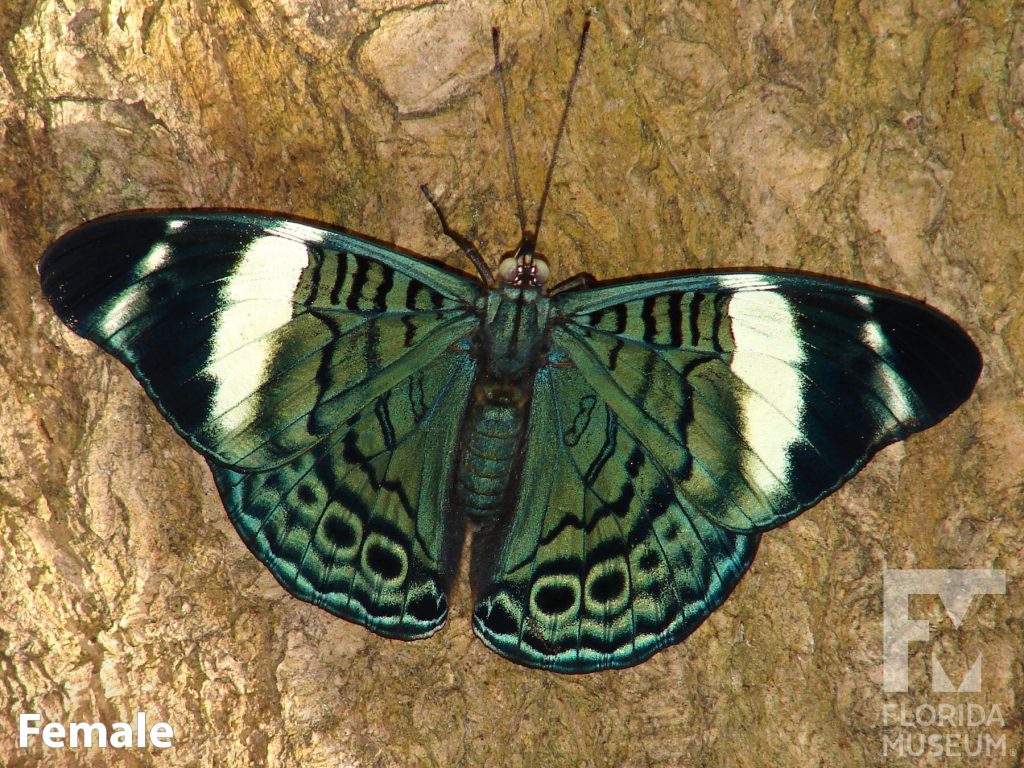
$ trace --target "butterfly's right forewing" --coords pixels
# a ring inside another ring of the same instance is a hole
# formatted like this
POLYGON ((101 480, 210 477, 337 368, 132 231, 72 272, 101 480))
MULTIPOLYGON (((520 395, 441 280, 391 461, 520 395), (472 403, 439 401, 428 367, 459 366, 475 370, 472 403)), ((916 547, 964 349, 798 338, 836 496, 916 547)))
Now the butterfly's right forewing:
POLYGON ((603 287, 563 297, 565 349, 591 382, 615 394, 617 412, 651 437, 645 441, 666 462, 681 494, 710 518, 737 532, 763 531, 777 526, 814 504, 852 476, 880 448, 938 422, 969 397, 981 369, 981 357, 968 336, 953 321, 920 302, 880 290, 809 275, 777 273, 704 273, 603 287))

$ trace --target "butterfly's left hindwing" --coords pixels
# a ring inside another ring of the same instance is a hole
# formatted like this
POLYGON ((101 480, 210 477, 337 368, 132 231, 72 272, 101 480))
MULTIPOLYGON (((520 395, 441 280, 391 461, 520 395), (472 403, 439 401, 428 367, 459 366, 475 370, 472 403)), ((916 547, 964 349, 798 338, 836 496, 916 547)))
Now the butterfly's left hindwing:
POLYGON ((296 595, 389 636, 422 638, 444 621, 449 576, 461 538, 461 524, 452 525, 448 491, 458 429, 476 370, 467 343, 478 322, 473 307, 481 286, 459 274, 343 233, 285 219, 248 213, 183 212, 123 214, 92 221, 60 238, 45 254, 39 266, 43 292, 67 325, 121 359, 132 371, 176 430, 209 460, 230 515, 243 539, 286 587, 296 595))
POLYGON ((460 422, 475 372, 475 363, 464 352, 450 354, 367 403, 330 436, 283 467, 261 472, 240 473, 210 462, 225 505, 242 539, 290 593, 386 636, 410 639, 429 635, 441 626, 447 613, 447 593, 460 548, 464 525, 453 512, 448 496, 460 422))

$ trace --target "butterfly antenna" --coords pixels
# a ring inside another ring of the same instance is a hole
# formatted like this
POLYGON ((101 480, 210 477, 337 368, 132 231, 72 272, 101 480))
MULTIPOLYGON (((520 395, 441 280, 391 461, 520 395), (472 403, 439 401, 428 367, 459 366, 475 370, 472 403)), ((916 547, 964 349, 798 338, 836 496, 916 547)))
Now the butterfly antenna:
POLYGON ((508 101, 500 55, 499 31, 497 27, 492 27, 492 44, 494 59, 494 69, 499 91, 502 111, 506 149, 517 208, 517 214, 520 225, 523 240, 527 240, 526 219, 520 181, 517 158, 509 117, 508 101))
POLYGON ((577 57, 572 75, 570 80, 562 113, 537 213, 534 231, 534 238, 536 238, 540 228, 543 214, 551 185, 556 161, 561 141, 565 131, 572 100, 578 81, 588 37, 590 25, 590 15, 588 11, 585 18, 581 34, 577 57))

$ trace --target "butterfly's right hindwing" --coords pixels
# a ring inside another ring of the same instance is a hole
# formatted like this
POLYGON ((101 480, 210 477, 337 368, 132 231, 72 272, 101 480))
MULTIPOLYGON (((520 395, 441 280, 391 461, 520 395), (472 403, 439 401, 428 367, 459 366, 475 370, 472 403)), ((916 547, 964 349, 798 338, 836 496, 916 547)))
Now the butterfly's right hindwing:
POLYGON ((473 629, 489 647, 520 664, 565 672, 583 672, 634 665, 691 633, 730 593, 754 558, 760 536, 733 533, 714 523, 675 489, 673 480, 662 464, 666 457, 653 452, 607 399, 609 392, 593 388, 579 366, 558 364, 544 367, 537 376, 526 439, 522 472, 523 481, 514 509, 490 553, 473 552, 475 562, 490 559, 489 567, 478 567, 473 629))

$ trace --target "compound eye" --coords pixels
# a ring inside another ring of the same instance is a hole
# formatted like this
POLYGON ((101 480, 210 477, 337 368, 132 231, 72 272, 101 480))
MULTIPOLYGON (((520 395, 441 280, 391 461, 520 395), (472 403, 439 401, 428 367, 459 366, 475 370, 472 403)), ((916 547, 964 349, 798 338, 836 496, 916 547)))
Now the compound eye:
POLYGON ((534 273, 533 274, 533 282, 537 285, 544 285, 548 280, 550 272, 547 262, 543 259, 535 255, 533 262, 534 273))
POLYGON ((516 257, 506 257, 500 263, 498 269, 499 278, 503 281, 512 284, 517 280, 519 273, 518 263, 516 257))

